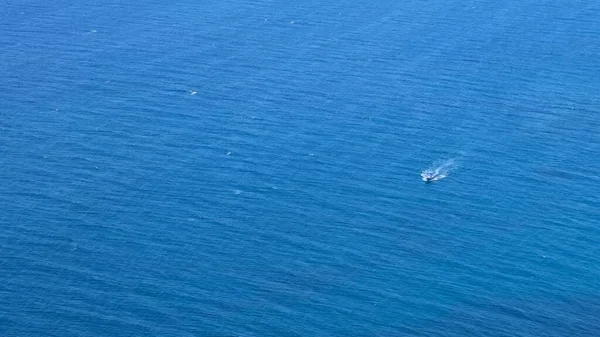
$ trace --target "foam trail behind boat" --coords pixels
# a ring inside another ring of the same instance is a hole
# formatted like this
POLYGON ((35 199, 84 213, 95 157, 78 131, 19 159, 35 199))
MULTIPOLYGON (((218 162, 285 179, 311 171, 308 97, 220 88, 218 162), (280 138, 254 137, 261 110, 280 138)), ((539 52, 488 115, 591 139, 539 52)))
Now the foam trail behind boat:
POLYGON ((431 167, 423 171, 422 171, 421 175, 424 181, 435 181, 440 180, 448 176, 450 172, 456 168, 457 166, 455 159, 449 159, 447 160, 433 163, 431 167))

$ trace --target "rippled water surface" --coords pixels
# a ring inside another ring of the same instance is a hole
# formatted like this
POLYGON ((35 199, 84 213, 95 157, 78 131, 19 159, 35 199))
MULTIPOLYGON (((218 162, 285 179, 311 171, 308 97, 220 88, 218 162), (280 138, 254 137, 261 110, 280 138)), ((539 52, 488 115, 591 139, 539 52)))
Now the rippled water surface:
POLYGON ((593 1, 356 1, 283 3, 274 1, 42 1, 8 0, 0 5, 0 335, 5 336, 600 336, 600 294, 600 3, 593 1), (421 171, 444 167, 446 178, 424 184, 421 171))

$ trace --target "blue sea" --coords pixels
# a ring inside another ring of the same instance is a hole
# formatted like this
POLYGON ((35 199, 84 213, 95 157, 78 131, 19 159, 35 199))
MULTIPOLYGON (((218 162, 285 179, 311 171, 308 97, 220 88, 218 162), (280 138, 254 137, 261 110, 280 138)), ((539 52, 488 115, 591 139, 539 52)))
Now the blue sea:
POLYGON ((339 1, 248 1, 0 0, 0 336, 484 336, 489 337, 600 336, 600 2, 591 0, 339 1), (439 172, 439 179, 426 184, 420 175, 429 169, 439 172))

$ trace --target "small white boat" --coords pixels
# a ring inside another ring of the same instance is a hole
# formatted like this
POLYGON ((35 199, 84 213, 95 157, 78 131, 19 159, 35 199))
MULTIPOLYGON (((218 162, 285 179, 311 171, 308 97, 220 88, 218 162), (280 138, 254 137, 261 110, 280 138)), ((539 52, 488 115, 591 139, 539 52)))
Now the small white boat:
POLYGON ((436 180, 437 176, 435 172, 425 172, 421 174, 423 182, 431 182, 435 180, 436 180))

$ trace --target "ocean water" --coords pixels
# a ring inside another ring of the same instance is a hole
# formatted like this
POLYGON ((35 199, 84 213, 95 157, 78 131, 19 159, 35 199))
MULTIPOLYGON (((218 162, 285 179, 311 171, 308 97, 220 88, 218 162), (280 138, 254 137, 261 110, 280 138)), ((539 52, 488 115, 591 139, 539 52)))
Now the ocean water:
POLYGON ((600 336, 600 2, 585 0, 350 1, 189 1, 5 0, 0 7, 0 336, 600 336), (445 165, 448 176, 431 184, 421 181, 421 171, 445 165))

